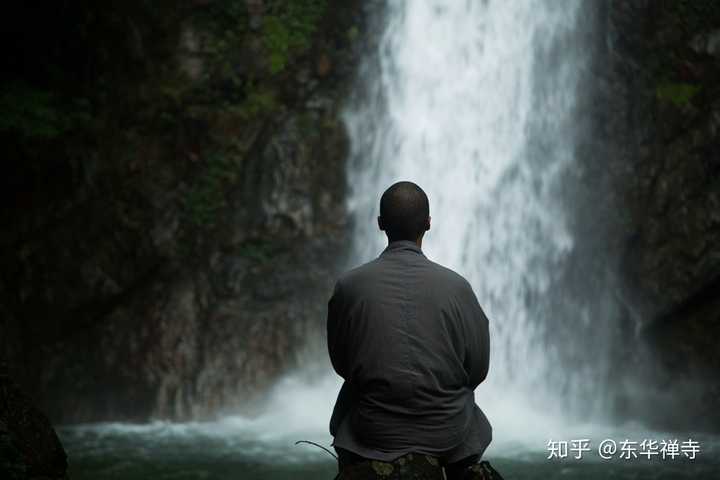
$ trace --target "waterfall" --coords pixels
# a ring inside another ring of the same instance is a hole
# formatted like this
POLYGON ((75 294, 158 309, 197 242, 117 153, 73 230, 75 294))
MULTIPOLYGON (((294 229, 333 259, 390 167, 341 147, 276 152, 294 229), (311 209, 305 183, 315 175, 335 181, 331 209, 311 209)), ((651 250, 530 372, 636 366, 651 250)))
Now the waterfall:
MULTIPOLYGON (((494 427, 494 439, 489 451, 515 444, 520 451, 537 450, 551 437, 574 431, 584 436, 612 428, 605 417, 613 312, 606 294, 595 279, 597 272, 582 259, 587 239, 577 237, 574 226, 573 195, 581 189, 576 144, 579 127, 579 80, 587 62, 579 21, 582 3, 547 0, 438 0, 389 1, 381 16, 384 22, 375 47, 362 64, 354 95, 343 115, 352 144, 346 173, 350 190, 347 202, 353 237, 347 269, 377 257, 387 240, 376 224, 381 192, 398 179, 418 182, 429 196, 432 225, 422 245, 427 257, 457 271, 470 281, 490 321, 491 353, 489 377, 476 389, 476 400, 494 427)), ((244 428, 287 440, 300 438, 329 443, 328 422, 341 381, 331 370, 326 352, 311 348, 309 364, 277 383, 266 402, 267 412, 254 420, 239 419, 244 428), (311 359, 322 357, 321 367, 311 359)))
POLYGON ((477 389, 477 400, 493 424, 526 431, 528 422, 584 416, 602 411, 608 352, 598 316, 562 282, 576 242, 570 221, 574 172, 578 169, 575 148, 579 72, 584 66, 581 33, 577 26, 583 2, 559 2, 552 0, 425 0, 388 2, 384 26, 375 55, 370 57, 362 70, 356 97, 344 115, 352 144, 348 172, 349 196, 348 207, 353 219, 353 264, 369 261, 383 249, 385 238, 375 225, 381 192, 396 180, 413 180, 429 195, 432 227, 425 237, 422 248, 430 259, 456 270, 470 281, 491 322, 491 362, 489 379, 477 389))

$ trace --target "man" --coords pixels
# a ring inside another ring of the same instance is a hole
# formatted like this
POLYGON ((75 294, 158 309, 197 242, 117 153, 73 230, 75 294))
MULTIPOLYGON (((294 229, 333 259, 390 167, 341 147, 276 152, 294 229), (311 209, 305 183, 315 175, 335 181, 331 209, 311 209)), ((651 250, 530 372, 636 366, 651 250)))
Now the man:
POLYGON ((473 391, 486 378, 489 362, 489 342, 488 321, 469 283, 460 275, 427 259, 421 250, 424 233, 430 229, 429 201, 423 190, 413 182, 398 182, 389 187, 381 197, 378 227, 387 234, 388 245, 378 258, 346 273, 337 282, 328 306, 327 329, 329 355, 334 369, 344 380, 330 422, 330 429, 338 455, 340 478, 374 478, 371 466, 381 478, 403 478, 402 471, 414 470, 409 478, 442 478, 442 465, 448 479, 471 478, 498 478, 487 462, 477 463, 491 440, 491 425, 475 403, 473 391))

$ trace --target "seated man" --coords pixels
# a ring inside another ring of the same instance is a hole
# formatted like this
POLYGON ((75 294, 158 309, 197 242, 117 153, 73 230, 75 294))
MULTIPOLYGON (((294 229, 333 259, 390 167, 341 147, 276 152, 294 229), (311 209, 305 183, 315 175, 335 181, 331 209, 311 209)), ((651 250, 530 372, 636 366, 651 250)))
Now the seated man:
POLYGON ((421 249, 424 232, 430 229, 429 201, 422 189, 412 182, 398 182, 386 190, 381 198, 378 225, 387 235, 388 245, 378 258, 346 273, 338 280, 328 305, 327 336, 330 359, 335 370, 345 381, 339 393, 330 423, 342 479, 373 478, 373 471, 381 478, 409 478, 443 478, 443 466, 448 479, 499 478, 486 462, 478 463, 492 436, 491 425, 474 400, 474 390, 487 376, 489 360, 488 321, 470 285, 462 276, 426 258, 421 249))

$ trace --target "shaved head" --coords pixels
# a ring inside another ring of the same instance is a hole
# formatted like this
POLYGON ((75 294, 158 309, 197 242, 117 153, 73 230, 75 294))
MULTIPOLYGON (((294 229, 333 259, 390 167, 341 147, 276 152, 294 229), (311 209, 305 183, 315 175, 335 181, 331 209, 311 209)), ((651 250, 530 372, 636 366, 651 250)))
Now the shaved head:
POLYGON ((381 229, 385 231, 390 241, 405 240, 415 241, 423 235, 425 231, 429 229, 429 203, 427 195, 419 186, 412 182, 406 181, 401 181, 390 186, 383 194, 380 201, 380 216, 378 220, 381 229))

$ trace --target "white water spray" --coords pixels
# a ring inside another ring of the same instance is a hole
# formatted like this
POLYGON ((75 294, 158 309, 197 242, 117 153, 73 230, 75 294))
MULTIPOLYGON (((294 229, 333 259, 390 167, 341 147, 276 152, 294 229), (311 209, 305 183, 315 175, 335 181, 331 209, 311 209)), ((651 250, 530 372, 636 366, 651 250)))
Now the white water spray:
MULTIPOLYGON (((538 418, 562 420, 571 402, 560 402, 560 396, 589 401, 583 382, 593 382, 594 378, 566 372, 558 350, 564 347, 547 341, 551 329, 574 321, 577 330, 587 312, 575 311, 576 318, 560 323, 553 316, 563 314, 547 308, 549 296, 558 301, 556 278, 574 244, 558 194, 574 159, 573 117, 582 58, 572 44, 581 2, 556 2, 551 0, 491 1, 426 0, 389 3, 385 33, 381 39, 374 78, 366 72, 367 89, 346 116, 353 147, 349 173, 350 209, 355 219, 355 261, 368 261, 382 249, 384 237, 373 227, 381 192, 397 180, 410 180, 419 184, 429 195, 433 225, 422 245, 428 257, 463 274, 470 281, 491 322, 492 349, 490 375, 476 393, 491 422, 519 432, 527 431, 528 422, 538 425, 538 418)), ((586 342, 577 337, 577 345, 564 348, 583 349, 586 342)))
MULTIPOLYGON (((491 362, 489 378, 476 390, 477 401, 494 426, 496 442, 543 445, 550 434, 579 429, 600 431, 588 405, 602 406, 603 377, 607 366, 604 338, 587 338, 590 312, 579 300, 565 297, 560 277, 575 242, 567 220, 568 210, 561 195, 575 161, 574 120, 579 74, 585 60, 577 43, 576 25, 582 3, 547 0, 493 1, 424 0, 420 1, 389 1, 377 52, 368 59, 359 79, 357 96, 344 115, 352 144, 348 168, 349 210, 354 221, 352 266, 371 260, 383 249, 386 239, 375 225, 380 194, 397 180, 410 180, 420 184, 429 196, 433 228, 427 233, 422 247, 428 257, 459 272, 470 281, 491 322, 491 362), (552 341, 556 331, 573 342, 552 341), (590 361, 571 362, 585 355, 595 355, 590 361), (528 424, 536 434, 528 435, 528 424)), ((287 406, 307 421, 307 431, 326 436, 332 403, 287 406)), ((336 383, 300 384, 298 389, 284 389, 287 398, 301 398, 304 391, 340 385, 336 383)))

